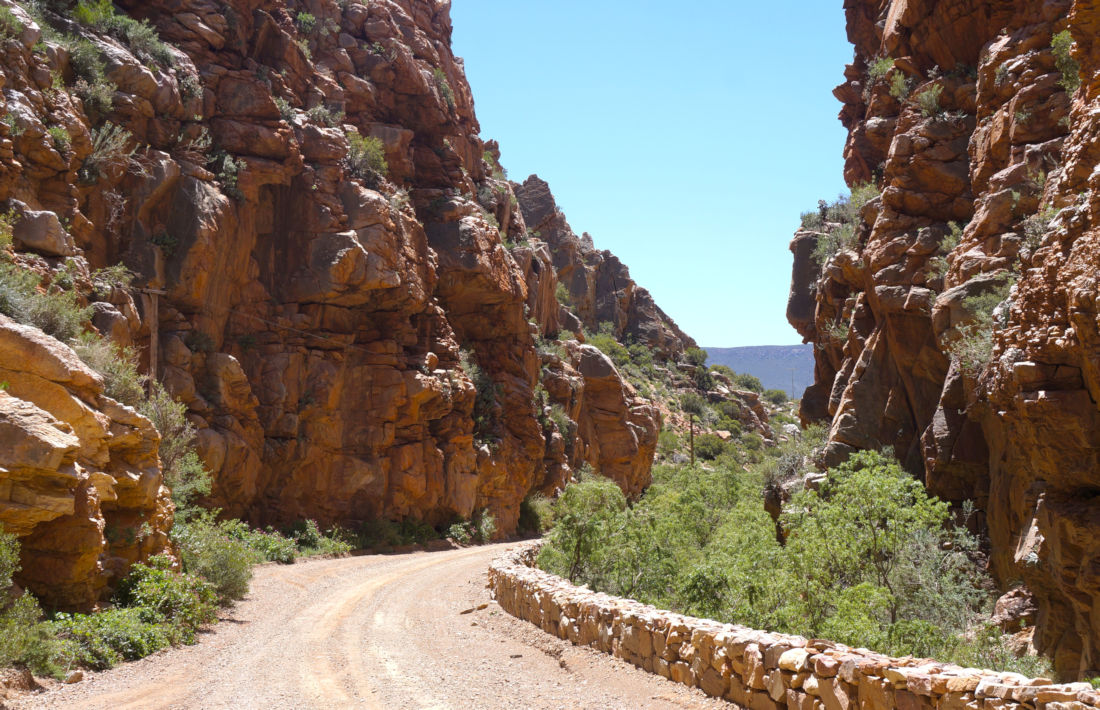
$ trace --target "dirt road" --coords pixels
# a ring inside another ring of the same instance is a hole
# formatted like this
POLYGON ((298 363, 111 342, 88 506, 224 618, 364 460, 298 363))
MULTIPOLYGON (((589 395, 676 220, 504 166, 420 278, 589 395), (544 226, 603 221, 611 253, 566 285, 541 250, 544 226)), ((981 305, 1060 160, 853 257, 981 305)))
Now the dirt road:
POLYGON ((89 677, 81 682, 8 703, 15 710, 70 708, 125 710, 232 708, 236 710, 278 708, 508 708, 707 708, 732 707, 586 648, 576 648, 508 615, 490 600, 486 584, 487 562, 507 548, 507 544, 441 552, 357 557, 257 568, 251 594, 194 646, 175 649, 89 677))

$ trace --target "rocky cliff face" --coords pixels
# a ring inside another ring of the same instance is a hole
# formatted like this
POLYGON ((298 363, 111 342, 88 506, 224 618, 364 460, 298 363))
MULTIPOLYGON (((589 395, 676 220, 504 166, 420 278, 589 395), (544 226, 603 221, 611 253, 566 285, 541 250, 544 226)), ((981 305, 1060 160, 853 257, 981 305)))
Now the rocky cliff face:
POLYGON ((172 525, 172 503, 163 482, 157 451, 160 438, 150 421, 103 394, 103 378, 88 368, 72 350, 34 328, 0 317, 0 489, 0 526, 21 538, 23 571, 18 580, 50 607, 89 608, 108 585, 122 577, 131 563, 170 549, 165 533, 172 525))
POLYGON ((887 445, 936 494, 951 501, 976 500, 991 544, 993 570, 1004 585, 1023 579, 1040 606, 1035 643, 1065 676, 1096 676, 1100 667, 1100 576, 1094 571, 1100 519, 1097 452, 1100 448, 1100 327, 1096 304, 1098 265, 1096 167, 1100 160, 1100 126, 1097 122, 1100 4, 1086 1, 1010 2, 907 0, 847 0, 845 9, 856 58, 835 93, 844 105, 840 118, 849 130, 844 177, 852 187, 871 180, 882 192, 862 207, 851 239, 822 266, 812 258, 822 225, 798 233, 791 245, 795 260, 788 319, 816 349, 816 383, 804 394, 803 418, 832 421, 826 460, 837 460, 853 450, 887 445))
MULTIPOLYGON (((207 503, 258 524, 282 524, 305 518, 348 525, 376 518, 417 519, 439 525, 486 509, 504 534, 515 530, 520 502, 532 491, 556 489, 585 461, 635 494, 647 485, 661 414, 627 384, 604 354, 577 342, 558 344, 556 353, 536 350, 536 339, 611 321, 619 338, 633 337, 673 359, 690 343, 614 257, 575 238, 541 180, 516 186, 503 177, 496 144, 482 142, 461 60, 451 54, 449 3, 442 0, 230 0, 123 0, 116 9, 127 22, 77 11, 68 1, 0 2, 5 10, 0 135, 0 198, 14 209, 16 249, 45 273, 81 272, 122 262, 138 276, 133 293, 80 293, 95 309, 95 327, 137 350, 170 392, 185 402, 215 488, 207 503), (564 279, 576 306, 563 309, 554 294, 564 279), (551 404, 561 405, 570 419, 565 429, 548 416, 551 404), (132 27, 146 21, 164 45, 132 27)), ((168 523, 154 490, 117 508, 152 516, 159 541, 168 523)), ((39 521, 33 529, 16 526, 27 550, 62 545, 39 521)))
POLYGON ((527 227, 538 240, 547 244, 558 280, 565 288, 568 305, 558 315, 560 327, 580 334, 584 328, 595 333, 603 323, 611 323, 613 335, 621 341, 629 340, 645 344, 663 360, 676 360, 688 347, 696 347, 695 341, 685 334, 655 303, 648 291, 636 284, 630 276, 628 268, 614 255, 607 251, 596 250, 588 233, 580 237, 575 234, 557 205, 547 183, 536 176, 531 176, 521 185, 513 185, 527 227))

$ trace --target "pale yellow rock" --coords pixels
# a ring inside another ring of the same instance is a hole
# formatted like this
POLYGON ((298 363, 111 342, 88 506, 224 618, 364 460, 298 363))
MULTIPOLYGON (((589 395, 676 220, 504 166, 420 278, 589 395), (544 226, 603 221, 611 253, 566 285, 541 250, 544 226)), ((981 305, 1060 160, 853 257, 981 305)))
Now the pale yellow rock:
POLYGON ((778 660, 778 667, 783 670, 796 673, 806 669, 809 665, 811 654, 803 648, 793 648, 781 654, 778 660))

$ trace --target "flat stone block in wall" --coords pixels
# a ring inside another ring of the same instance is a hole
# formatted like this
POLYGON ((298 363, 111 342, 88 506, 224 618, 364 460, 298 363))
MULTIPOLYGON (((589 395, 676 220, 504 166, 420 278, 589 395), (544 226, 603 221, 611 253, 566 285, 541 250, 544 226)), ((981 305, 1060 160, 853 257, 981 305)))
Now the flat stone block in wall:
POLYGON ((722 674, 712 667, 708 667, 703 673, 699 681, 699 686, 704 692, 713 697, 723 697, 727 691, 729 686, 728 678, 723 678, 722 674))

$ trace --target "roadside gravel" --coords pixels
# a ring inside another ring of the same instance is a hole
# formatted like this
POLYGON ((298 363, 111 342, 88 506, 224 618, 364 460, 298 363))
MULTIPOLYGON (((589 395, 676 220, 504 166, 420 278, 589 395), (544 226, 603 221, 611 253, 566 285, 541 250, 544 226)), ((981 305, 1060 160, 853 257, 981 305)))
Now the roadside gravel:
POLYGON ((475 708, 515 710, 519 708, 727 708, 731 706, 590 649, 575 647, 503 612, 490 598, 486 585, 487 563, 510 545, 504 544, 457 550, 305 561, 294 565, 257 567, 251 594, 194 646, 173 649, 105 672, 88 674, 83 682, 72 685, 56 684, 41 693, 6 702, 12 710, 69 708, 125 710, 235 708, 475 708))

